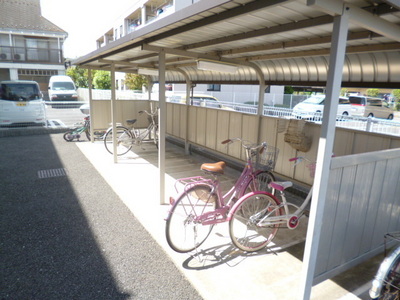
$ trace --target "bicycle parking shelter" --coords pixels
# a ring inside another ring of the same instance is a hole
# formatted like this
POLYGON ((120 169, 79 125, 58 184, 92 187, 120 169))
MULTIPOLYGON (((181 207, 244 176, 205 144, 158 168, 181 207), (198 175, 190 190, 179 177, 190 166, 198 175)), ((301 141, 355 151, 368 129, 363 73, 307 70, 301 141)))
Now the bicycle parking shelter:
MULTIPOLYGON (((317 166, 314 184, 314 199, 312 205, 303 264, 303 280, 299 299, 310 299, 312 285, 319 281, 314 278, 326 197, 329 173, 335 132, 335 119, 341 86, 348 87, 367 87, 398 88, 400 84, 400 4, 394 0, 371 1, 357 0, 342 1, 330 0, 287 1, 283 0, 201 0, 174 14, 168 15, 74 61, 73 64, 84 68, 111 71, 112 85, 112 120, 115 116, 115 72, 138 73, 140 69, 156 75, 147 75, 150 81, 159 83, 160 130, 159 153, 160 187, 160 200, 164 199, 166 105, 165 98, 165 83, 186 83, 188 96, 192 84, 201 83, 224 84, 254 84, 259 86, 259 99, 263 99, 265 87, 269 85, 326 86, 327 101, 324 112, 317 159, 317 166), (215 67, 231 69, 233 73, 210 71, 215 67)), ((258 112, 261 117, 263 102, 259 101, 258 112)), ((118 162, 115 154, 114 161, 118 162)))

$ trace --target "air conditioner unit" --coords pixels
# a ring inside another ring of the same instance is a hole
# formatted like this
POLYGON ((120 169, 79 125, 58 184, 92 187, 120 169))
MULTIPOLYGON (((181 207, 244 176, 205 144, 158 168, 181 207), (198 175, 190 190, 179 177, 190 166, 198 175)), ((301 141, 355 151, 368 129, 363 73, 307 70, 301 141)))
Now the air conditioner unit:
POLYGON ((0 60, 11 60, 10 54, 8 53, 1 53, 0 56, 0 60))
POLYGON ((25 59, 25 54, 20 54, 16 53, 18 54, 14 54, 14 60, 19 60, 24 61, 25 59))

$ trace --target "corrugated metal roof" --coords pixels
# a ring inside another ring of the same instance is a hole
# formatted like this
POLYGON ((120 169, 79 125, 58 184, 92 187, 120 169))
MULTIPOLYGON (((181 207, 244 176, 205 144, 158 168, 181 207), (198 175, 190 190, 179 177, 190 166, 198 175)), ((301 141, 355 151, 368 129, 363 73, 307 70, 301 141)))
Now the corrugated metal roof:
MULTIPOLYGON (((114 63, 117 71, 135 72, 140 67, 158 68, 157 46, 166 50, 167 73, 166 78, 167 82, 185 82, 184 76, 177 69, 184 71, 194 83, 236 83, 259 84, 256 71, 248 65, 254 64, 262 69, 266 84, 293 85, 316 85, 325 86, 326 82, 334 15, 338 12, 318 8, 300 0, 294 1, 274 0, 268 1, 252 0, 202 0, 184 9, 137 30, 124 37, 77 60, 73 63, 86 67, 102 69, 110 69, 110 62, 114 63), (234 74, 197 70, 196 61, 200 58, 239 64, 239 71, 234 74)), ((340 1, 314 0, 315 4, 334 3, 335 7, 339 4, 355 12, 350 18, 345 66, 343 72, 343 86, 366 86, 400 88, 400 9, 388 1, 350 0, 345 3, 340 1), (358 13, 366 13, 373 25, 376 18, 390 30, 375 29, 367 24, 360 24, 358 13)), ((152 79, 157 82, 157 76, 152 79)))

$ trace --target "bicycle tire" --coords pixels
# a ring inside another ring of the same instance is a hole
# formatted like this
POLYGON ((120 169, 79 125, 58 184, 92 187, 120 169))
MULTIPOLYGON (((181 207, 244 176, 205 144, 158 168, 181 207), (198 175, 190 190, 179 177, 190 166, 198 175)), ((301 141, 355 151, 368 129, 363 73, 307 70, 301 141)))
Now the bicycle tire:
POLYGON ((232 242, 238 248, 247 252, 255 252, 265 247, 270 243, 277 233, 279 226, 278 224, 271 226, 258 226, 257 223, 266 213, 273 213, 273 216, 279 216, 281 210, 277 209, 278 203, 270 193, 258 191, 247 194, 239 200, 237 204, 233 208, 231 212, 231 218, 229 222, 229 231, 232 242))
POLYGON ((69 142, 73 141, 74 137, 74 134, 73 136, 72 131, 67 131, 69 132, 64 133, 63 137, 65 141, 69 142))
POLYGON ((87 128, 85 131, 86 136, 89 141, 91 141, 90 128, 87 128))
POLYGON ((246 187, 243 191, 245 191, 241 194, 239 198, 250 192, 263 191, 268 192, 274 195, 275 191, 276 190, 269 186, 269 182, 275 181, 275 176, 269 171, 256 171, 254 178, 252 176, 248 183, 246 187))
MULTIPOLYGON (((118 156, 123 155, 130 151, 132 147, 132 145, 133 137, 131 132, 128 128, 121 126, 117 126, 117 154, 118 156), (127 145, 122 145, 122 141, 126 141, 131 144, 127 145)), ((113 133, 112 129, 105 134, 104 139, 104 144, 107 151, 111 154, 113 154, 113 133)))
POLYGON ((389 265, 388 269, 385 274, 384 279, 385 284, 382 289, 381 296, 377 299, 382 300, 399 300, 400 298, 400 254, 397 249, 397 253, 393 260, 389 265))
POLYGON ((211 232, 214 225, 201 225, 203 224, 193 222, 195 217, 207 212, 215 210, 217 206, 218 201, 216 193, 211 195, 211 186, 200 184, 192 187, 180 195, 174 203, 169 212, 166 223, 166 239, 169 246, 175 251, 181 253, 189 252, 200 246, 207 238, 211 232))
POLYGON ((157 150, 159 147, 159 130, 158 125, 155 125, 154 130, 154 142, 156 146, 157 150))

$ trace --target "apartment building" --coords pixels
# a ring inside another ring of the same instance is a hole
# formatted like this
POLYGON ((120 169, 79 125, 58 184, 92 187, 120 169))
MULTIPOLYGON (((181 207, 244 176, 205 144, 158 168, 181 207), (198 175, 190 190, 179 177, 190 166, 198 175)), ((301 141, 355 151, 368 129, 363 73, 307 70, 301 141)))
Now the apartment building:
POLYGON ((139 0, 137 1, 133 1, 131 8, 126 11, 121 13, 121 17, 114 24, 110 24, 110 29, 105 32, 101 37, 96 40, 97 48, 100 48, 124 36, 142 28, 149 24, 154 22, 161 18, 171 14, 200 0, 139 0))
POLYGON ((38 82, 42 91, 46 91, 50 76, 65 74, 65 69, 63 51, 63 44, 67 36, 66 32, 42 16, 41 11, 40 0, 0 0, 0 80, 33 80, 38 82))
MULTIPOLYGON (((201 0, 139 0, 137 1, 133 1, 131 8, 126 11, 121 13, 121 17, 117 19, 103 35, 95 41, 98 49, 122 37, 138 30, 164 17, 172 14, 179 10, 201 0)), ((116 89, 121 90, 125 90, 125 73, 116 72, 116 89)))

